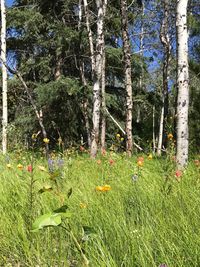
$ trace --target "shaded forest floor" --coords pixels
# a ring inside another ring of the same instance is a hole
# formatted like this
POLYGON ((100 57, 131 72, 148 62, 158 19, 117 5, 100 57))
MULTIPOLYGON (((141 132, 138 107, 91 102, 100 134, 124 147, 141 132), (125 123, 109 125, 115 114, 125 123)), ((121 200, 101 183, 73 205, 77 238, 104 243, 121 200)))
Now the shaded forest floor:
POLYGON ((198 161, 191 161, 187 170, 182 173, 175 172, 174 161, 169 157, 162 160, 145 156, 126 158, 124 154, 109 153, 94 160, 90 159, 88 154, 84 152, 80 153, 68 152, 64 156, 52 154, 52 158, 47 165, 45 158, 20 153, 1 159, 0 169, 1 173, 0 194, 0 266, 59 267, 76 267, 87 266, 87 259, 90 267, 157 267, 161 266, 174 267, 187 267, 200 266, 200 167, 198 161), (32 232, 34 222, 39 216, 53 211, 64 206, 70 216, 62 217, 62 223, 57 226, 45 227, 38 231, 32 232))

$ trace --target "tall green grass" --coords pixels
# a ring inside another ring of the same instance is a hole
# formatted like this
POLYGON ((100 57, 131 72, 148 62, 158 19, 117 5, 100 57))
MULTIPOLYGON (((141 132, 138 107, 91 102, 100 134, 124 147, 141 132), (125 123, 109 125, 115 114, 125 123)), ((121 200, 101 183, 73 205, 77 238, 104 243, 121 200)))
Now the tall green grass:
POLYGON ((33 220, 42 214, 55 210, 64 204, 68 205, 72 215, 68 222, 77 240, 81 246, 92 267, 156 267, 164 263, 169 267, 200 267, 200 169, 191 163, 179 182, 174 175, 173 164, 165 159, 155 159, 149 160, 145 157, 144 164, 139 171, 139 177, 135 182, 131 178, 138 170, 135 158, 127 159, 124 155, 113 154, 105 157, 100 157, 101 161, 92 160, 86 155, 82 156, 76 155, 65 156, 64 165, 61 170, 58 169, 54 177, 45 171, 41 171, 38 166, 47 166, 46 160, 35 158, 32 175, 26 169, 18 171, 17 166, 19 162, 26 166, 30 164, 30 156, 12 155, 9 161, 13 168, 7 168, 5 159, 1 157, 0 209, 0 266, 42 266, 61 267, 84 266, 81 255, 69 233, 60 227, 48 227, 36 233, 30 231, 33 220), (113 188, 108 192, 99 192, 95 190, 96 186, 108 184, 113 188), (44 185, 53 186, 52 192, 37 193, 44 185), (92 228, 91 233, 86 236, 83 229, 86 225, 92 228), (68 199, 67 194, 72 187, 72 194, 68 199), (114 161, 114 165, 109 163, 110 156, 114 161), (35 180, 31 188, 31 179, 35 180))

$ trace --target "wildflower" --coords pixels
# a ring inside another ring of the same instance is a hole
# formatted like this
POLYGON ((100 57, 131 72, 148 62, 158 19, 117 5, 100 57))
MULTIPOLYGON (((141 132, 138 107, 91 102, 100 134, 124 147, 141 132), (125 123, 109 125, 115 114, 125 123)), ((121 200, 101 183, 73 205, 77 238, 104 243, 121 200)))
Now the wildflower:
POLYGON ((44 138, 43 141, 45 144, 48 144, 50 140, 48 138, 44 138))
POLYGON ((109 159, 109 164, 112 166, 115 162, 113 159, 109 159))
POLYGON ((12 167, 10 163, 8 163, 7 166, 8 169, 11 169, 12 167))
POLYGON ((81 208, 83 209, 87 207, 87 204, 86 203, 82 203, 81 201, 80 205, 80 209, 81 208))
POLYGON ((96 191, 104 192, 102 191, 104 191, 104 187, 102 186, 96 186, 96 191))
POLYGON ((109 185, 104 185, 103 187, 103 191, 106 192, 111 190, 111 186, 109 185))
POLYGON ((122 143, 124 140, 123 136, 120 140, 121 140, 122 143))
POLYGON ((85 148, 82 146, 80 146, 79 149, 82 153, 83 152, 85 151, 85 148))
POLYGON ((116 134, 116 138, 120 138, 120 134, 118 134, 120 133, 116 134))
POLYGON ((102 156, 106 156, 106 151, 107 150, 103 149, 101 151, 102 156))
POLYGON ((100 165, 101 164, 101 160, 99 160, 101 159, 97 160, 97 164, 100 165))
POLYGON ((144 157, 138 157, 137 159, 137 163, 139 161, 144 162, 144 157))
POLYGON ((168 139, 171 140, 173 139, 173 134, 171 133, 170 132, 167 136, 168 139))
POLYGON ((22 164, 18 164, 17 167, 20 171, 21 170, 23 169, 23 165, 22 164))
POLYGON ((111 186, 109 185, 106 185, 102 186, 96 186, 96 191, 105 192, 110 191, 111 190, 111 186))
POLYGON ((149 154, 148 157, 149 161, 150 160, 153 158, 152 154, 149 154))
POLYGON ((169 267, 165 264, 161 264, 161 265, 158 266, 160 267, 169 267))
POLYGON ((35 134, 32 134, 32 140, 36 140, 37 138, 37 134, 33 133, 35 134))
POLYGON ((181 170, 177 170, 175 173, 176 178, 179 182, 182 175, 182 171, 181 170))
POLYGON ((27 171, 31 173, 33 170, 32 165, 28 165, 27 167, 27 171))
POLYGON ((143 165, 143 161, 139 160, 138 162, 137 160, 137 165, 138 167, 142 167, 143 165))

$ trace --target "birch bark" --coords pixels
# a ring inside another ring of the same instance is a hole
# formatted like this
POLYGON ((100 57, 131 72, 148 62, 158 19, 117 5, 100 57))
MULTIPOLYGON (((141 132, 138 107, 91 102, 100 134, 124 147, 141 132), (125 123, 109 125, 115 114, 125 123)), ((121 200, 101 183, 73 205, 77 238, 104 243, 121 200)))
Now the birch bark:
MULTIPOLYGON (((4 155, 7 151, 7 134, 8 116, 7 97, 7 70, 4 64, 2 63, 2 151, 4 155)), ((1 56, 2 62, 7 63, 6 62, 6 13, 5 0, 1 0, 1 56)))
POLYGON ((132 110, 133 108, 132 91, 131 68, 131 53, 129 36, 128 32, 128 28, 127 7, 127 1, 125 0, 121 0, 121 14, 122 34, 123 44, 124 64, 125 80, 126 100, 126 124, 125 128, 126 134, 126 151, 128 156, 131 156, 132 152, 133 141, 132 138, 132 110))
POLYGON ((158 144, 157 155, 160 156, 161 154, 163 142, 163 136, 165 125, 166 119, 167 121, 168 107, 168 92, 169 72, 169 68, 170 54, 171 48, 169 34, 169 2, 168 0, 164 0, 163 4, 164 10, 164 14, 161 27, 160 34, 160 39, 164 49, 164 53, 163 70, 162 69, 163 75, 162 96, 162 103, 160 119, 158 142, 158 144))
POLYGON ((188 61, 188 41, 187 18, 187 12, 188 0, 177 0, 176 11, 176 24, 177 46, 177 89, 178 93, 177 102, 177 153, 176 151, 177 167, 179 169, 183 168, 187 165, 188 157, 188 118, 189 96, 189 84, 188 61))

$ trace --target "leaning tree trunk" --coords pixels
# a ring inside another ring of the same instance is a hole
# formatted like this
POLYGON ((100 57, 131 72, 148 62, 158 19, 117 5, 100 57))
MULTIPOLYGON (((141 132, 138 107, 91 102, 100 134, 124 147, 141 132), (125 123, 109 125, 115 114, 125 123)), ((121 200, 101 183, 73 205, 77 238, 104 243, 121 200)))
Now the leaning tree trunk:
POLYGON ((107 2, 106 0, 96 0, 96 4, 98 12, 97 17, 97 29, 96 46, 95 61, 95 65, 93 81, 93 126, 91 138, 92 139, 91 146, 91 158, 95 158, 97 153, 99 140, 100 117, 101 99, 101 83, 102 73, 103 55, 103 51, 104 41, 103 37, 104 15, 104 9, 107 2))
POLYGON ((168 112, 168 90, 169 74, 169 70, 170 50, 171 50, 169 34, 169 5, 168 0, 164 0, 164 15, 161 27, 160 35, 160 39, 164 49, 163 73, 163 77, 162 96, 162 103, 160 119, 158 142, 158 144, 157 155, 160 156, 161 154, 162 147, 163 143, 163 135, 167 118, 168 112))
POLYGON ((129 36, 128 32, 128 28, 127 7, 127 1, 125 0, 121 0, 121 14, 122 34, 123 44, 124 64, 125 79, 126 99, 126 125, 125 129, 126 133, 126 151, 129 157, 132 153, 133 140, 132 139, 132 111, 133 105, 132 94, 132 90, 131 69, 131 53, 129 36))
MULTIPOLYGON (((8 117, 7 98, 7 70, 5 65, 3 63, 2 66, 2 151, 4 155, 7 151, 7 131, 8 117)), ((6 63, 6 15, 5 0, 1 0, 1 57, 2 61, 6 63)))
POLYGON ((189 84, 188 61, 188 42, 187 19, 187 12, 188 0, 177 0, 176 12, 177 48, 177 88, 178 92, 177 103, 177 151, 176 156, 177 164, 177 168, 181 169, 187 165, 188 157, 188 118, 189 96, 189 84))

